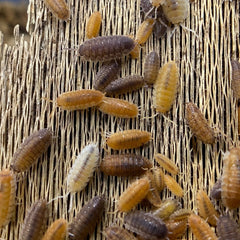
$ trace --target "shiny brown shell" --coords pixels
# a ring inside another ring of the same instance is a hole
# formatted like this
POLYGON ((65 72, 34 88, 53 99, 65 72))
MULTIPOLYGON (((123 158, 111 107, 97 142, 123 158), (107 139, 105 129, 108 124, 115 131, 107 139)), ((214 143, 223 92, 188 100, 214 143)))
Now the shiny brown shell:
POLYGON ((76 240, 81 239, 83 240, 87 238, 88 234, 91 234, 94 230, 101 217, 104 210, 105 202, 104 198, 101 196, 96 196, 93 198, 86 204, 83 207, 77 215, 73 220, 71 224, 69 224, 69 239, 72 240, 76 240))
POLYGON ((94 12, 93 12, 87 22, 86 27, 86 37, 89 39, 96 37, 99 33, 101 25, 102 17, 101 13, 98 11, 94 12))
POLYGON ((134 235, 130 233, 125 229, 115 225, 115 226, 108 227, 104 232, 104 234, 107 238, 109 240, 137 240, 134 235))
POLYGON ((102 161, 100 166, 100 170, 105 174, 113 176, 135 176, 143 174, 147 169, 152 168, 153 165, 152 165, 151 161, 144 157, 140 155, 132 154, 118 154, 114 155, 108 155, 104 157, 102 161))
POLYGON ((85 59, 85 60, 96 61, 108 61, 110 60, 122 58, 123 56, 127 55, 132 51, 135 46, 135 44, 134 40, 126 36, 117 35, 115 36, 108 36, 98 37, 85 41, 79 48, 79 55, 85 59))
POLYGON ((35 132, 25 139, 23 143, 21 144, 15 153, 14 152, 13 159, 11 165, 11 169, 12 169, 17 172, 22 172, 28 170, 40 157, 44 152, 46 152, 52 141, 52 131, 49 129, 46 128, 42 129, 38 130, 40 131, 35 132))
POLYGON ((168 230, 168 239, 170 240, 174 240, 179 238, 183 235, 184 235, 187 229, 187 218, 186 220, 178 221, 171 219, 165 222, 166 225, 168 230))
POLYGON ((192 132, 197 138, 198 139, 206 144, 213 144, 215 141, 215 135, 213 130, 209 125, 207 121, 199 109, 194 103, 190 102, 186 104, 186 119, 189 126, 192 132))
POLYGON ((231 87, 233 91, 233 95, 238 101, 240 98, 240 64, 238 60, 232 60, 231 63, 232 68, 232 72, 231 87))
POLYGON ((59 19, 67 21, 70 17, 70 12, 68 6, 64 0, 44 0, 44 2, 47 8, 51 11, 53 15, 59 19))

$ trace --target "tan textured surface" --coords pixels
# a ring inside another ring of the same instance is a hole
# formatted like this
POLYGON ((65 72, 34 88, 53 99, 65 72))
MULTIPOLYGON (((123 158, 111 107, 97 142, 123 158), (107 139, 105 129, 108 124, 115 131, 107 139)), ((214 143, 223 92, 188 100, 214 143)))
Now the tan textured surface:
MULTIPOLYGON (((66 193, 66 176, 74 158, 88 142, 97 142, 101 148, 102 156, 107 153, 103 150, 104 142, 100 132, 113 132, 120 129, 138 128, 152 132, 153 140, 143 148, 132 150, 152 159, 154 152, 160 152, 172 158, 178 165, 181 173, 177 178, 184 189, 185 194, 182 202, 184 207, 196 210, 196 193, 199 188, 210 189, 221 172, 223 153, 232 145, 237 146, 237 113, 229 82, 231 57, 236 58, 239 53, 239 1, 206 0, 196 1, 190 5, 190 16, 183 25, 196 32, 199 38, 195 34, 178 27, 172 37, 170 30, 164 39, 158 40, 152 35, 141 51, 140 60, 127 61, 123 65, 121 75, 124 76, 130 73, 142 74, 145 55, 153 49, 160 52, 161 64, 173 58, 179 66, 181 78, 178 97, 171 111, 165 116, 159 115, 153 118, 146 118, 155 114, 152 108, 152 88, 144 89, 123 97, 141 106, 138 120, 120 120, 103 114, 92 108, 86 111, 66 112, 56 109, 54 115, 49 118, 54 105, 41 98, 54 99, 64 91, 86 88, 91 88, 93 79, 98 68, 98 63, 85 62, 75 57, 76 52, 61 49, 68 48, 75 48, 84 41, 86 20, 93 10, 99 10, 104 18, 100 35, 121 34, 135 34, 140 22, 140 0, 130 0, 68 1, 71 11, 71 21, 67 24, 56 20, 45 8, 42 1, 31 0, 28 10, 28 30, 32 38, 28 44, 15 28, 16 45, 12 48, 2 44, 4 36, 0 35, 0 149, 0 169, 9 167, 13 154, 24 138, 37 129, 51 126, 55 135, 53 143, 47 154, 27 173, 18 177, 17 204, 14 222, 0 231, 0 238, 5 239, 18 239, 19 228, 23 221, 26 209, 37 199, 42 198, 49 200, 66 193), (192 139, 184 118, 184 102, 194 101, 216 128, 219 140, 213 146, 205 145, 192 139)), ((60 217, 71 220, 83 203, 97 194, 105 193, 107 197, 107 211, 113 211, 120 194, 131 181, 131 179, 104 176, 98 171, 85 190, 76 194, 73 200, 73 208, 68 214, 69 199, 60 199, 49 204, 49 223, 60 217)), ((92 235, 91 239, 102 239, 101 230, 115 220, 115 215, 105 213, 96 235, 92 235)), ((232 211, 234 218, 239 219, 238 211, 232 211)), ((165 191, 163 198, 172 194, 165 191)))

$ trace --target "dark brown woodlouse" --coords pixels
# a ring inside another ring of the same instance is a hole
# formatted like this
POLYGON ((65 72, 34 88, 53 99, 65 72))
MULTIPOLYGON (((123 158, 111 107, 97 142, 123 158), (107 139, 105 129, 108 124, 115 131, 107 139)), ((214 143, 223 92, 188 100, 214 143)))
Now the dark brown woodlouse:
POLYGON ((233 91, 233 95, 237 100, 240 99, 240 64, 238 60, 233 60, 231 61, 232 69, 232 74, 231 87, 233 91))
POLYGON ((124 56, 129 54, 135 46, 135 44, 134 40, 129 37, 120 35, 115 35, 117 36, 108 36, 98 37, 85 41, 79 48, 79 55, 85 59, 85 60, 96 61, 108 61, 110 60, 122 58, 124 56))
POLYGON ((221 198, 221 190, 222 192, 221 188, 222 180, 220 177, 214 185, 213 188, 212 188, 210 193, 210 197, 216 200, 220 200, 221 198))
POLYGON ((52 141, 52 132, 50 129, 44 128, 34 133, 25 139, 25 140, 20 146, 15 153, 12 160, 11 167, 14 171, 18 172, 22 172, 29 169, 34 162, 47 150, 50 145, 52 141))
POLYGON ((151 51, 147 56, 145 60, 144 69, 144 79, 146 83, 150 85, 150 84, 154 84, 157 78, 160 65, 160 61, 159 56, 156 51, 151 51))
POLYGON ((94 231, 95 227, 99 220, 103 212, 105 204, 105 199, 101 196, 96 196, 93 198, 86 204, 83 207, 74 219, 72 223, 69 226, 69 239, 74 240, 82 239, 82 240, 87 238, 88 234, 90 234, 94 231))

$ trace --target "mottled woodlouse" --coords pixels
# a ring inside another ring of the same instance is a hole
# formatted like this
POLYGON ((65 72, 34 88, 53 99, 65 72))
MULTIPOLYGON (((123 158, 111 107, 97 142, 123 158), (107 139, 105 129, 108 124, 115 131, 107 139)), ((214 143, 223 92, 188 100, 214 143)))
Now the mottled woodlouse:
POLYGON ((233 91, 233 95, 238 101, 240 98, 240 64, 238 60, 232 60, 231 62, 232 70, 232 74, 231 87, 233 91))
POLYGON ((115 225, 116 226, 111 226, 107 228, 104 232, 104 235, 108 238, 106 239, 113 240, 137 240, 134 235, 129 232, 125 229, 115 225))

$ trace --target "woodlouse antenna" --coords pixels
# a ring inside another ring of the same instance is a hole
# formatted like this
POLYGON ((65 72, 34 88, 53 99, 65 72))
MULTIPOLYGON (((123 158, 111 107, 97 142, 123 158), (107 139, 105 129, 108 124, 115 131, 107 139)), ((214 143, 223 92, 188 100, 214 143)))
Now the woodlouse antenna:
POLYGON ((196 37, 198 40, 200 38, 198 34, 197 35, 196 31, 192 30, 193 29, 188 28, 185 26, 181 24, 178 25, 181 26, 184 31, 188 31, 193 33, 196 37))
POLYGON ((71 192, 66 193, 65 195, 59 196, 56 197, 47 202, 47 206, 48 205, 54 201, 60 199, 62 199, 67 198, 70 193, 71 192))

